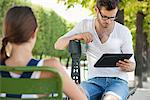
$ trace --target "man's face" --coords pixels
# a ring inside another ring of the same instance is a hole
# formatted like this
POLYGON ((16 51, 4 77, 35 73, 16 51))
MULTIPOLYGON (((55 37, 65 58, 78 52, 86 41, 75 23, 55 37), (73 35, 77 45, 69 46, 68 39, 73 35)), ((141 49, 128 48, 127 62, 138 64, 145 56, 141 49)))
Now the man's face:
POLYGON ((114 20, 115 20, 118 9, 116 8, 112 10, 109 11, 107 10, 103 7, 100 9, 97 8, 97 16, 99 24, 104 28, 108 28, 112 23, 114 20))

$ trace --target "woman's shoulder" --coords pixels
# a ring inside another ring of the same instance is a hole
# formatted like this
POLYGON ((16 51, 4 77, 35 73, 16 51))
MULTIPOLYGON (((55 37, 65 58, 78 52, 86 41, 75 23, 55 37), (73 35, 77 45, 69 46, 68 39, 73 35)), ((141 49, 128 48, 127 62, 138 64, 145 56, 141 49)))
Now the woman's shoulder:
POLYGON ((44 61, 43 65, 46 66, 60 66, 61 65, 59 60, 57 59, 59 58, 46 58, 48 59, 44 59, 44 61))
MULTIPOLYGON (((61 65, 58 59, 54 58, 49 58, 45 59, 41 59, 43 60, 43 66, 51 67, 54 68, 58 69, 61 65)), ((48 77, 53 75, 50 73, 42 72, 40 77, 48 77)))

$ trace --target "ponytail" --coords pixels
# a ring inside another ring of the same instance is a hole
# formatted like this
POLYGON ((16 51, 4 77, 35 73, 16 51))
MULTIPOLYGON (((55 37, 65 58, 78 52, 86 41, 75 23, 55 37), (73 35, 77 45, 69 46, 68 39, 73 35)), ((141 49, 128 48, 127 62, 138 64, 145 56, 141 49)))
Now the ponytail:
POLYGON ((2 43, 2 47, 0 53, 0 58, 1 64, 5 63, 5 61, 8 57, 6 53, 6 50, 5 49, 8 43, 8 39, 5 37, 4 39, 3 37, 2 43))

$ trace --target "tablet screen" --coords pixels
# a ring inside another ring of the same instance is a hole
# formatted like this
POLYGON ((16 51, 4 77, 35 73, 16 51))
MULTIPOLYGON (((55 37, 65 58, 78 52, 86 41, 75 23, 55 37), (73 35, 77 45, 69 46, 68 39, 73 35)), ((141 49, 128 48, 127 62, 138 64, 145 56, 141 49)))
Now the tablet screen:
POLYGON ((131 58, 132 54, 103 54, 101 58, 98 60, 94 66, 95 67, 117 67, 116 64, 119 60, 130 59, 130 56, 131 58))

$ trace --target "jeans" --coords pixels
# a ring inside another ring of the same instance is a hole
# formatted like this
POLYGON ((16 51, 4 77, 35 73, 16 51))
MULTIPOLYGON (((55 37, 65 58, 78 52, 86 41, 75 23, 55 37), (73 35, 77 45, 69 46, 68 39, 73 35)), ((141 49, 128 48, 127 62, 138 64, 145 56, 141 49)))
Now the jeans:
POLYGON ((118 97, 119 99, 120 100, 127 100, 128 95, 129 91, 128 84, 126 81, 119 78, 113 77, 97 77, 93 78, 83 82, 80 84, 82 89, 84 90, 88 98, 88 100, 102 100, 104 95, 107 94, 111 94, 118 97))

